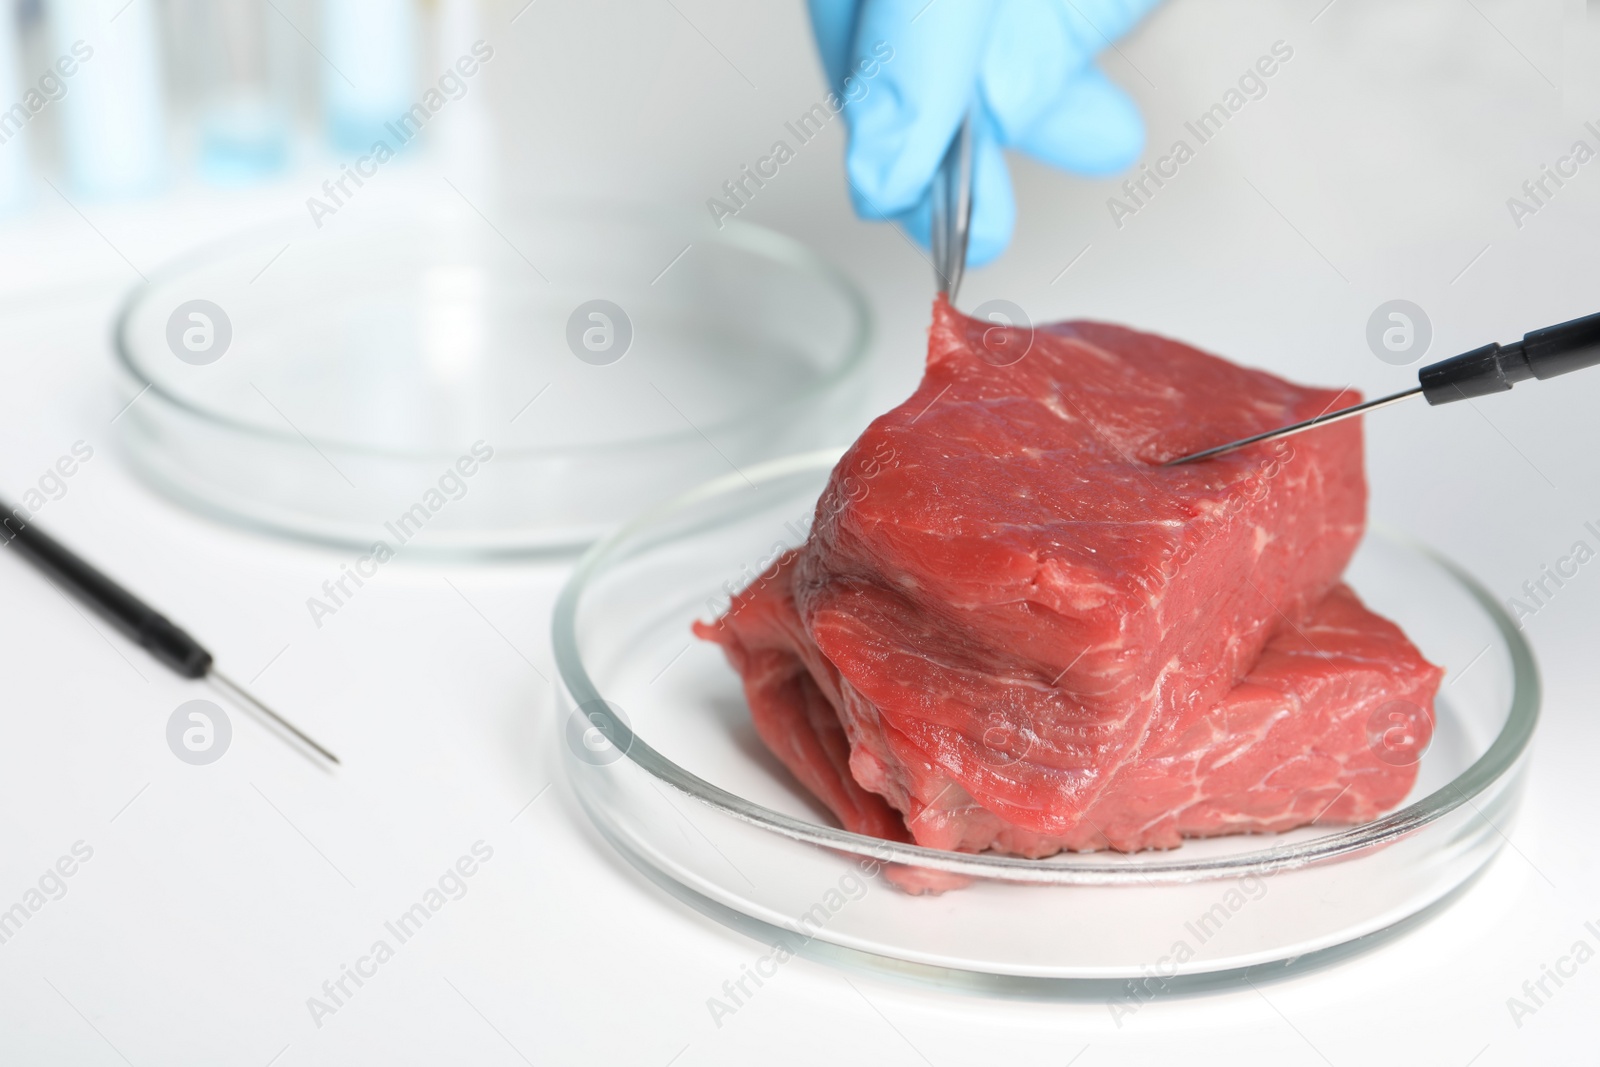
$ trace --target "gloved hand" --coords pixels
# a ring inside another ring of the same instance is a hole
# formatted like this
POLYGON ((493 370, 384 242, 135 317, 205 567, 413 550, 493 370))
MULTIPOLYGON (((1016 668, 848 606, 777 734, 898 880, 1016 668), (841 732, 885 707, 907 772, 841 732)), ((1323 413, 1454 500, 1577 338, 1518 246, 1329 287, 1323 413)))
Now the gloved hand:
POLYGON ((815 35, 830 84, 842 99, 849 129, 846 170, 856 211, 864 218, 892 218, 926 248, 930 239, 932 176, 971 102, 976 102, 972 216, 967 263, 977 266, 995 258, 1009 242, 1017 211, 1001 147, 1013 147, 1060 168, 1088 175, 1112 174, 1131 164, 1143 147, 1144 127, 1133 101, 1091 64, 1097 52, 1130 29, 1159 0, 808 0, 815 35))

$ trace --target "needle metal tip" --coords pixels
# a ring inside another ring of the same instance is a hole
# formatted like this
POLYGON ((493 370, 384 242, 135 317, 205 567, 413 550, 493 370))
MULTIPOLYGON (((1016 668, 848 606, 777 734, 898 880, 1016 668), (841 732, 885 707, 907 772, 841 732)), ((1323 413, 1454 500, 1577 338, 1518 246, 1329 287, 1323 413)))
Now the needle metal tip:
POLYGON ((270 708, 244 688, 213 667, 205 677, 215 685, 230 694, 237 700, 255 709, 335 766, 340 765, 340 760, 334 754, 270 708))
POLYGON ((1422 386, 1320 415, 1313 418, 1169 460, 1163 463, 1161 467, 1173 467, 1228 453, 1252 444, 1300 433, 1304 431, 1366 413, 1404 400, 1423 392, 1422 386))

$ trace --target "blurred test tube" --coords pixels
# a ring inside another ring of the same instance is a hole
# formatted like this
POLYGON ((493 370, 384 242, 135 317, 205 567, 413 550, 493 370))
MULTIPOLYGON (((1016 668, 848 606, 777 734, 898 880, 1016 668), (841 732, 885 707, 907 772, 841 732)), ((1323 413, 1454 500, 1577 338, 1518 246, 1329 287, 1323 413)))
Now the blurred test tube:
POLYGON ((48 15, 55 50, 60 57, 76 57, 78 67, 60 103, 62 146, 69 178, 76 189, 92 196, 136 195, 156 190, 165 179, 167 150, 154 5, 148 0, 52 0, 48 15))
POLYGON ((323 71, 324 105, 330 138, 338 150, 363 152, 385 135, 384 125, 410 108, 416 92, 415 78, 417 18, 414 0, 322 0, 322 49, 330 69, 323 71))
POLYGON ((291 132, 292 87, 290 66, 285 62, 283 21, 271 12, 267 0, 206 0, 192 5, 195 75, 198 81, 197 126, 200 171, 205 178, 223 183, 246 182, 281 170, 288 163, 291 132))
MULTIPOLYGON (((448 175, 477 198, 494 199, 495 158, 496 154, 495 135, 484 76, 481 71, 471 80, 463 80, 455 73, 449 73, 463 88, 463 96, 451 104, 451 112, 438 127, 437 150, 448 175)), ((459 73, 461 57, 471 56, 474 44, 485 38, 479 0, 439 0, 437 25, 438 71, 459 73)))
POLYGON ((9 214, 23 207, 29 199, 29 170, 25 121, 13 111, 21 101, 21 83, 18 77, 18 6, 9 0, 0 0, 0 214, 9 214))

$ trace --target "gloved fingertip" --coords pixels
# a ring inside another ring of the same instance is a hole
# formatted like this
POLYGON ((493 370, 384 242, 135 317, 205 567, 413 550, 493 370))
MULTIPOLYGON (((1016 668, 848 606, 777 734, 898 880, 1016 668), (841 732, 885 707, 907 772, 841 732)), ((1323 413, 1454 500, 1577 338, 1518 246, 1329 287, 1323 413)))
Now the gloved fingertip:
POLYGON ((818 51, 830 86, 836 87, 841 84, 850 59, 850 51, 857 19, 857 0, 806 0, 818 51))
POLYGON ((846 157, 846 173, 857 196, 871 204, 878 217, 893 216, 912 209, 926 192, 949 138, 949 133, 917 118, 914 107, 908 106, 894 86, 884 85, 849 107, 850 134, 846 157))
POLYGON ((991 125, 986 124, 977 144, 974 161, 973 196, 973 212, 969 234, 967 262, 969 266, 982 266, 996 259, 1009 244, 1014 230, 1016 217, 1016 202, 1003 151, 991 125))
POLYGON ((968 253, 968 268, 976 268, 986 266, 998 258, 1005 250, 1009 243, 1010 235, 1009 231, 1002 237, 972 235, 968 253))
POLYGON ((1137 160, 1145 145, 1145 126, 1137 106, 1130 96, 1098 70, 1090 67, 1069 82, 1054 105, 1014 142, 1017 147, 1049 164, 1085 175, 1102 176, 1119 172, 1137 160))
POLYGON ((967 263, 969 267, 979 267, 989 264, 999 257, 1008 246, 1013 235, 1015 223, 1015 203, 999 204, 991 199, 975 203, 972 226, 969 236, 967 263))
POLYGON ((931 250, 931 198, 925 197, 917 206, 897 217, 896 222, 914 242, 924 250, 931 250))
MULTIPOLYGON (((996 259, 1008 245, 1015 226, 1016 205, 1002 149, 989 126, 980 126, 974 157, 972 217, 969 225, 967 266, 982 266, 996 259)), ((923 249, 931 249, 932 194, 931 181, 913 207, 894 216, 896 222, 923 249)))

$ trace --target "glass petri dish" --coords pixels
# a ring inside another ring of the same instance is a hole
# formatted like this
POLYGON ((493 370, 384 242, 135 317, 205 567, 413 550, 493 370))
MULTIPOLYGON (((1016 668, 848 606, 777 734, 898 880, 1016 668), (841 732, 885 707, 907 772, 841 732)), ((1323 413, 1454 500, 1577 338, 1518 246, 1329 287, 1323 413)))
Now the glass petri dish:
POLYGON ((156 273, 127 299, 115 326, 115 352, 126 409, 117 419, 122 446, 146 481, 187 506, 246 526, 336 544, 447 553, 511 553, 586 544, 649 505, 753 462, 846 440, 858 430, 855 400, 870 330, 866 304, 852 283, 798 242, 760 227, 730 222, 719 230, 693 219, 613 206, 558 205, 491 223, 458 204, 406 212, 384 207, 312 230, 301 222, 263 228, 208 247, 156 273))
POLYGON ((584 809, 605 837, 648 876, 706 913, 775 945, 942 982, 991 989, 1138 980, 1172 986, 1294 960, 1305 966, 1414 923, 1460 891, 1500 849, 1522 792, 1525 757, 1537 716, 1539 684, 1530 649, 1491 595, 1456 566, 1424 547, 1382 529, 1368 533, 1346 576, 1368 605, 1398 622, 1430 659, 1446 668, 1433 735, 1413 791, 1393 813, 1364 825, 1196 840, 1170 851, 1065 854, 1045 860, 952 853, 874 839, 841 830, 764 749, 750 722, 739 681, 716 647, 691 638, 691 620, 711 617, 778 553, 803 541, 815 503, 840 452, 826 451, 780 460, 713 482, 646 515, 589 549, 556 605, 552 640, 568 703, 562 721, 564 761, 584 809), (967 875, 971 885, 936 896, 909 896, 873 874, 880 863, 967 875))

